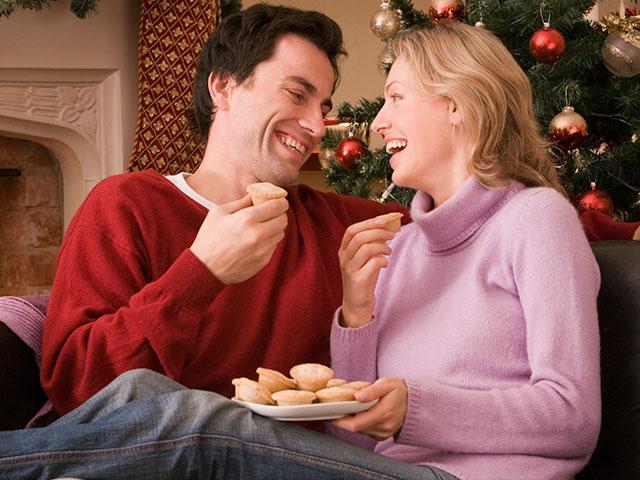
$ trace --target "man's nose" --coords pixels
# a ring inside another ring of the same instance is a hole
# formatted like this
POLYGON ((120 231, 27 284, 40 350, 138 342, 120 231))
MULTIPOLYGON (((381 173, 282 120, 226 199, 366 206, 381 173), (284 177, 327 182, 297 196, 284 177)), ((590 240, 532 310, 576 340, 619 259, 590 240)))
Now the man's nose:
POLYGON ((321 138, 325 134, 326 130, 324 122, 324 116, 322 110, 318 109, 319 110, 313 109, 303 118, 301 122, 301 126, 307 130, 313 137, 317 138, 321 138))

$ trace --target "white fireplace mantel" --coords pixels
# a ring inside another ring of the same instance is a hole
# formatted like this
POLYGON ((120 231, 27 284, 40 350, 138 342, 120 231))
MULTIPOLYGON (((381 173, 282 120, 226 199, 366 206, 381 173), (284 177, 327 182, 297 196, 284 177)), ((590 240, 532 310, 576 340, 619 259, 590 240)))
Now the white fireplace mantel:
POLYGON ((63 178, 64 223, 65 229, 78 207, 95 184, 110 175, 122 172, 126 167, 122 146, 121 113, 121 91, 118 71, 109 69, 26 69, 0 68, 0 135, 30 140, 44 145, 53 152, 60 164, 63 178))

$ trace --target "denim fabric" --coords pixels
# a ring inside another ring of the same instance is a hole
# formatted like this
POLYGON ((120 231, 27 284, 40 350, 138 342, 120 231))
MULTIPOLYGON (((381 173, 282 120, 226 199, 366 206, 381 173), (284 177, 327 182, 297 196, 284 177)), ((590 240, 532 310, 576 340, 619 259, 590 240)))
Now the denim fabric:
POLYGON ((98 479, 174 480, 189 479, 276 479, 280 480, 323 479, 424 479, 455 480, 453 476, 439 470, 401 463, 319 433, 289 423, 274 421, 260 416, 215 393, 188 389, 159 374, 146 370, 133 370, 121 376, 83 405, 45 428, 0 432, 0 479, 49 479, 66 476, 89 480, 98 479))

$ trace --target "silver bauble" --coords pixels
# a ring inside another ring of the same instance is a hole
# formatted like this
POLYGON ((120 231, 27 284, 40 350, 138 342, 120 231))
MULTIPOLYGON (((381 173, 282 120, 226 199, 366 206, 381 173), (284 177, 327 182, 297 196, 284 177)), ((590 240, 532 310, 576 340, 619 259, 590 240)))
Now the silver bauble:
POLYGON ((603 44, 601 52, 604 65, 613 74, 620 77, 632 77, 640 73, 640 49, 636 45, 640 45, 640 37, 637 42, 633 41, 633 43, 627 40, 617 33, 611 33, 606 38, 603 44))

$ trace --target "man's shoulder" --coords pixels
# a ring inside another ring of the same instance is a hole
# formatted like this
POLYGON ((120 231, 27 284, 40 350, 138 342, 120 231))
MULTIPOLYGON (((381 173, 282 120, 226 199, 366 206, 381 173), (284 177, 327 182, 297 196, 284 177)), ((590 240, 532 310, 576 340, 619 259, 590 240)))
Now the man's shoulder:
POLYGON ((111 192, 123 190, 128 192, 132 192, 140 190, 146 191, 150 189, 165 188, 171 185, 161 174, 154 170, 144 170, 146 171, 120 173, 109 176, 99 182, 94 189, 95 193, 105 190, 111 192))
POLYGON ((126 215, 127 212, 138 211, 141 205, 156 205, 160 202, 170 201, 167 194, 173 187, 169 181, 156 171, 147 170, 142 172, 130 172, 112 175, 100 181, 89 193, 74 218, 74 224, 87 217, 90 223, 94 223, 98 218, 104 220, 126 215))

